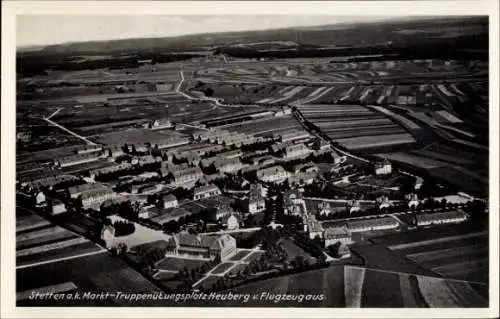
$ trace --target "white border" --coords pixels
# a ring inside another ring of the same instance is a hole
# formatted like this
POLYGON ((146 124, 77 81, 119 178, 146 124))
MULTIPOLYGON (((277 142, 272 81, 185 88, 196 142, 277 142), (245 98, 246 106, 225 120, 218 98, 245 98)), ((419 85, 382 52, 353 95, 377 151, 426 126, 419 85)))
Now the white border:
POLYGON ((498 94, 499 84, 498 71, 499 35, 498 0, 484 0, 480 1, 406 1, 308 2, 304 1, 296 2, 242 2, 232 1, 170 2, 105 1, 101 2, 81 1, 22 1, 2 2, 2 59, 1 158, 1 304, 1 318, 100 318, 105 317, 140 318, 191 318, 195 317, 212 318, 253 318, 258 317, 295 318, 308 317, 329 318, 336 317, 363 318, 370 317, 393 318, 482 318, 498 316, 498 250, 499 236, 498 201, 499 127, 498 94), (168 308, 75 308, 15 308, 15 204, 15 143, 15 16, 21 14, 70 14, 103 15, 112 13, 114 15, 225 15, 260 15, 264 14, 283 15, 385 15, 404 16, 427 15, 489 15, 490 19, 490 292, 490 309, 365 309, 322 308, 318 309, 282 308, 168 308))

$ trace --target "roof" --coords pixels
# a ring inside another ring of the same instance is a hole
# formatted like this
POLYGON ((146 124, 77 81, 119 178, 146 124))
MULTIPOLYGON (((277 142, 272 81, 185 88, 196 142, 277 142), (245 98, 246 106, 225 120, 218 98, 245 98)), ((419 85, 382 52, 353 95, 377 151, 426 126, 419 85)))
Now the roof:
POLYGON ((394 218, 390 217, 384 217, 380 218, 377 218, 360 220, 348 221, 348 227, 351 228, 365 227, 386 226, 398 224, 398 223, 394 218))
POLYGON ((87 183, 85 184, 73 186, 68 188, 68 191, 70 194, 74 194, 92 190, 103 189, 104 189, 107 187, 102 184, 98 183, 87 183))
POLYGON ((349 237, 350 235, 350 233, 346 226, 342 226, 344 227, 334 227, 326 228, 324 234, 325 239, 334 238, 345 237, 349 237))
POLYGON ((174 177, 175 178, 188 175, 201 175, 203 174, 200 168, 196 167, 189 167, 187 168, 173 171, 172 174, 174 177))
POLYGON ((277 166, 272 166, 268 168, 262 169, 257 171, 257 176, 259 177, 267 175, 272 175, 278 173, 284 173, 285 171, 285 170, 282 166, 276 165, 277 166))
POLYGON ((224 247, 228 241, 232 239, 231 235, 225 234, 213 236, 209 235, 191 234, 183 232, 173 236, 169 241, 170 243, 174 243, 179 246, 197 247, 207 249, 220 249, 224 247))
POLYGON ((216 185, 212 184, 207 184, 209 185, 205 185, 197 187, 194 189, 194 193, 196 194, 203 193, 211 191, 220 191, 218 187, 216 185))
POLYGON ((162 199, 164 202, 168 202, 177 201, 177 199, 173 194, 170 194, 163 196, 162 199))
POLYGON ((468 216, 462 211, 451 211, 447 212, 434 213, 426 214, 420 214, 416 215, 416 218, 417 222, 429 221, 433 221, 449 219, 458 218, 465 218, 468 216))

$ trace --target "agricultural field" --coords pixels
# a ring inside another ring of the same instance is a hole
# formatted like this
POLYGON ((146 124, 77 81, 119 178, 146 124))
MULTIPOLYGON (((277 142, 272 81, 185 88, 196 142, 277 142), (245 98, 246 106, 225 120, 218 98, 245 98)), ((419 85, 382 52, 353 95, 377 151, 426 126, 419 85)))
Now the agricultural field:
POLYGON ((406 244, 389 246, 390 249, 412 261, 421 267, 432 271, 444 277, 456 279, 482 282, 487 283, 489 278, 488 276, 489 270, 488 254, 489 250, 487 233, 472 233, 470 236, 460 236, 460 235, 413 242, 406 244))
POLYGON ((294 130, 306 132, 297 121, 291 116, 283 116, 281 117, 271 118, 257 119, 252 121, 240 123, 224 126, 225 130, 254 135, 255 136, 271 136, 285 132, 294 130))
POLYGON ((101 248, 88 240, 81 237, 65 229, 55 225, 35 214, 23 209, 17 209, 16 216, 16 261, 18 266, 24 266, 57 259, 71 257, 83 254, 100 252, 101 248))
POLYGON ((18 121, 17 124, 17 134, 18 136, 16 144, 16 152, 21 156, 45 150, 49 150, 55 148, 73 146, 81 144, 81 140, 61 129, 50 124, 42 119, 34 118, 26 118, 18 121))
POLYGON ((78 301, 34 300, 27 298, 33 290, 40 291, 46 289, 50 291, 69 292, 81 291, 132 292, 156 293, 161 291, 118 258, 113 258, 106 252, 57 262, 44 264, 27 268, 17 269, 17 276, 16 289, 18 306, 59 306, 63 305, 72 306, 150 306, 155 305, 159 301, 145 300, 131 302, 124 299, 113 298, 78 301))
POLYGON ((317 270, 260 281, 232 289, 234 293, 259 293, 266 291, 276 294, 324 294, 324 300, 304 300, 300 303, 296 301, 281 301, 276 303, 264 300, 251 300, 248 305, 255 307, 259 306, 264 307, 278 306, 285 307, 362 307, 371 308, 375 307, 394 308, 406 307, 410 308, 417 307, 486 307, 488 303, 487 286, 479 284, 397 272, 388 272, 367 268, 348 266, 336 266, 325 269, 317 270), (317 285, 310 285, 313 281, 317 285))
POLYGON ((387 148, 398 146, 410 146, 414 144, 415 140, 412 135, 406 132, 404 128, 389 119, 383 115, 374 112, 365 107, 356 105, 326 105, 303 105, 298 107, 303 115, 309 122, 317 127, 326 134, 333 140, 339 143, 348 149, 362 151, 387 148))

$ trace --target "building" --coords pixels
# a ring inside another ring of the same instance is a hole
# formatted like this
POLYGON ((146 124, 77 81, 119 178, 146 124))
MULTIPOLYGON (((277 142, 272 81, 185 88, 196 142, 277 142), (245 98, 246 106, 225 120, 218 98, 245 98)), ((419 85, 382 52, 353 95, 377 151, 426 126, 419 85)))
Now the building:
POLYGON ((152 130, 156 130, 163 129, 172 128, 173 126, 173 125, 169 119, 165 118, 163 119, 157 119, 152 121, 148 124, 148 128, 152 130))
POLYGON ((61 167, 65 167, 97 161, 99 160, 99 154, 97 153, 84 153, 82 154, 76 154, 67 156, 54 160, 54 165, 61 167))
POLYGON ((227 219, 224 224, 226 225, 227 230, 234 230, 239 229, 239 222, 237 217, 233 214, 231 214, 227 219))
POLYGON ((115 159, 118 157, 125 155, 124 148, 120 146, 114 146, 104 149, 104 154, 105 156, 110 158, 115 159))
POLYGON ((311 151, 305 144, 301 143, 300 144, 296 144, 290 145, 286 147, 285 148, 282 154, 282 158, 285 159, 293 159, 305 157, 311 153, 311 151))
POLYGON ((196 167, 189 167, 187 168, 173 171, 171 174, 173 178, 174 183, 178 184, 193 183, 197 182, 199 180, 203 177, 203 173, 200 168, 196 167))
POLYGON ((164 149, 171 148, 188 144, 189 142, 190 141, 186 138, 174 137, 170 138, 166 138, 155 141, 152 141, 150 144, 151 147, 155 147, 157 149, 164 149))
POLYGON ((278 183, 282 182, 288 178, 289 174, 282 166, 273 166, 268 168, 262 169, 257 171, 257 179, 263 182, 270 183, 278 183))
POLYGON ((361 210, 360 204, 358 200, 352 200, 347 203, 347 207, 349 211, 350 214, 357 212, 361 210))
POLYGON ((64 213, 67 211, 66 207, 64 203, 58 199, 54 199, 52 202, 51 211, 52 215, 56 215, 59 214, 64 213))
POLYGON ((339 242, 346 245, 352 243, 352 240, 351 233, 347 227, 343 226, 344 227, 335 227, 327 228, 325 229, 323 237, 325 241, 325 247, 327 247, 336 243, 339 242))
POLYGON ((220 173, 233 173, 238 171, 242 169, 243 168, 243 164, 241 162, 238 158, 231 158, 227 159, 219 159, 214 161, 212 165, 213 165, 216 171, 220 173))
POLYGON ((399 223, 395 219, 391 217, 380 217, 382 218, 377 218, 357 220, 352 220, 347 222, 347 226, 351 233, 356 232, 362 232, 380 230, 394 229, 399 227, 399 223))
POLYGON ((172 194, 169 194, 162 197, 163 207, 167 209, 169 208, 173 208, 178 206, 178 202, 176 197, 172 194))
POLYGON ((86 154, 90 153, 99 152, 102 150, 102 146, 98 145, 88 145, 77 149, 77 154, 86 154))
POLYGON ((262 185, 258 184, 251 184, 250 187, 249 195, 247 199, 247 209, 249 213, 253 214, 265 211, 266 207, 264 196, 264 191, 262 185))
POLYGON ((306 204, 303 198, 302 194, 296 191, 288 191, 283 194, 283 205, 284 214, 289 215, 294 215, 303 216, 308 214, 306 204))
POLYGON ((376 203, 379 205, 379 209, 382 210, 382 209, 386 209, 392 206, 392 204, 389 199, 388 196, 381 196, 376 199, 376 203))
POLYGON ((307 131, 301 130, 290 130, 292 131, 287 131, 280 134, 279 139, 282 142, 296 141, 303 140, 307 140, 311 138, 311 136, 307 131))
POLYGON ((46 203, 46 197, 44 193, 40 191, 39 193, 38 191, 35 197, 36 205, 42 205, 46 203))
POLYGON ((82 204, 84 208, 88 208, 90 206, 95 204, 99 204, 105 201, 105 200, 112 199, 116 198, 120 196, 119 194, 114 192, 112 189, 107 188, 104 188, 100 189, 95 189, 87 191, 81 194, 81 198, 82 204))
POLYGON ((321 215, 329 216, 330 214, 334 213, 331 208, 331 206, 329 202, 325 202, 323 201, 318 204, 318 213, 321 215))
POLYGON ((461 210, 455 210, 457 211, 442 212, 438 213, 421 214, 415 215, 415 221, 417 226, 422 226, 437 225, 453 223, 460 223, 465 221, 469 218, 467 214, 461 210))
POLYGON ((35 178, 28 182, 25 184, 31 188, 37 189, 35 188, 47 187, 50 189, 54 186, 64 182, 76 180, 79 179, 75 176, 71 175, 52 175, 53 173, 49 174, 51 175, 46 176, 42 176, 35 178))
POLYGON ((180 233, 178 234, 174 234, 168 241, 166 256, 176 256, 190 258, 196 258, 206 260, 225 261, 237 253, 236 241, 232 236, 225 234, 211 236, 205 235, 196 235, 185 233, 180 233))
POLYGON ((89 176, 93 179, 97 176, 121 171, 130 169, 134 166, 133 165, 129 163, 123 163, 119 164, 116 164, 111 166, 95 169, 89 171, 89 176))
POLYGON ((391 163, 386 160, 387 161, 376 163, 375 166, 375 171, 376 175, 384 175, 391 174, 392 172, 392 167, 391 163))
POLYGON ((411 193, 413 194, 407 194, 406 197, 407 202, 408 200, 408 205, 409 209, 417 208, 420 202, 417 194, 411 193))
POLYGON ((303 223, 304 231, 309 233, 309 239, 313 239, 317 237, 322 238, 323 238, 323 232, 324 230, 320 222, 316 220, 315 216, 313 215, 304 215, 303 218, 303 223))
POLYGON ((201 186, 194 189, 193 200, 198 200, 215 196, 221 195, 221 193, 220 189, 216 186, 212 184, 201 186))
POLYGON ((98 183, 87 183, 85 184, 73 186, 68 188, 68 193, 70 196, 70 198, 75 199, 85 192, 90 191, 101 189, 105 189, 107 187, 102 184, 98 183))
POLYGON ((261 165, 263 166, 272 165, 276 163, 276 159, 272 156, 270 155, 266 155, 264 156, 256 157, 252 158, 252 164, 255 165, 261 165))

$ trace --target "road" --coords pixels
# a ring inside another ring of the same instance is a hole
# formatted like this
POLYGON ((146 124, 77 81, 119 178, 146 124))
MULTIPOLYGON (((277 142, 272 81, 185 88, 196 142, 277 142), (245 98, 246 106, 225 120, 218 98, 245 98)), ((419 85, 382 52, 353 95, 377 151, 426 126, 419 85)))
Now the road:
POLYGON ((97 144, 82 136, 72 131, 53 121, 49 118, 45 118, 45 116, 43 119, 48 122, 48 123, 61 129, 78 138, 82 140, 88 144, 89 145, 97 145, 97 144))

